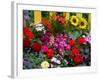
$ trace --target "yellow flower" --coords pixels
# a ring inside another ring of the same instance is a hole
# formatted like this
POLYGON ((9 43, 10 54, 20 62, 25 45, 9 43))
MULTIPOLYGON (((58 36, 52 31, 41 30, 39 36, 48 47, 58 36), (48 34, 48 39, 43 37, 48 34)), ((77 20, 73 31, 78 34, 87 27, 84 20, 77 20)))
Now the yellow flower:
POLYGON ((49 67, 49 63, 47 61, 43 61, 41 64, 41 67, 44 68, 48 68, 49 67))
POLYGON ((79 22, 78 17, 76 16, 71 16, 71 20, 70 20, 72 25, 77 26, 79 22))
POLYGON ((80 19, 79 28, 82 29, 86 29, 87 23, 86 19, 82 18, 80 19))

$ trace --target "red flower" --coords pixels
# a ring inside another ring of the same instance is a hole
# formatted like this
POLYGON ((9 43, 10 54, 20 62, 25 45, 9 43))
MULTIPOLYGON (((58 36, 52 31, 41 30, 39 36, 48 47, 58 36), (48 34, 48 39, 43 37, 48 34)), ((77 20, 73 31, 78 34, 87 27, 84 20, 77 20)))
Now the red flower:
POLYGON ((78 55, 73 58, 75 59, 73 59, 75 64, 81 64, 83 61, 83 56, 82 55, 78 55))
POLYGON ((81 37, 77 39, 77 42, 80 43, 85 43, 86 42, 84 37, 81 37))
POLYGON ((60 18, 60 16, 58 15, 54 17, 54 20, 56 20, 60 18))
POLYGON ((41 50, 41 46, 43 46, 38 42, 34 42, 32 46, 32 50, 34 51, 38 51, 37 52, 41 50))
POLYGON ((24 27, 23 30, 24 35, 28 38, 30 39, 34 38, 34 35, 28 27, 24 27))
POLYGON ((73 58, 75 57, 74 53, 70 53, 69 56, 73 58))
POLYGON ((75 45, 75 41, 71 39, 67 42, 71 45, 75 45))
POLYGON ((64 24, 65 23, 65 19, 61 16, 58 15, 54 17, 54 20, 58 20, 61 24, 64 24))
POLYGON ((53 57, 54 53, 54 51, 50 48, 49 50, 48 48, 47 55, 48 59, 51 59, 53 57))
POLYGON ((79 53, 79 48, 74 47, 71 52, 75 54, 76 55, 80 54, 79 53))
POLYGON ((81 55, 79 53, 79 49, 75 47, 73 48, 72 49, 72 50, 70 54, 68 55, 73 58, 78 55, 81 55))
POLYGON ((30 46, 30 42, 28 38, 27 40, 26 37, 23 41, 23 47, 26 48, 30 46))

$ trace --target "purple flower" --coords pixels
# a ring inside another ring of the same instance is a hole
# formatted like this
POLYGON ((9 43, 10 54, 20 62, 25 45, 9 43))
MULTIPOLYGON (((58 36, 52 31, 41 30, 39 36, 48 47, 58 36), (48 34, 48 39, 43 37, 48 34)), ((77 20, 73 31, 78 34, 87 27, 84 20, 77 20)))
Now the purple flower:
POLYGON ((45 43, 43 44, 48 45, 50 40, 51 33, 47 32, 46 33, 41 35, 41 40, 45 43))
POLYGON ((49 45, 50 43, 51 47, 54 42, 54 36, 50 36, 50 38, 49 45))
POLYGON ((66 51, 70 50, 71 46, 69 45, 66 46, 66 51))
POLYGON ((91 37, 92 36, 88 35, 86 37, 85 35, 85 40, 90 43, 91 41, 91 37))
POLYGON ((28 10, 24 10, 23 12, 24 18, 25 20, 29 20, 29 11, 28 10))

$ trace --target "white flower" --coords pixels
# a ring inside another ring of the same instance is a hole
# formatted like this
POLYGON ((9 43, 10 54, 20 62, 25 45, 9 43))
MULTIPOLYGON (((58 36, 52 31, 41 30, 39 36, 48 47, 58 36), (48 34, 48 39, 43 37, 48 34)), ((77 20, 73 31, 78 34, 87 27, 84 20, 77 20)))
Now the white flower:
POLYGON ((37 31, 43 31, 44 29, 44 28, 43 24, 35 24, 34 26, 37 31))

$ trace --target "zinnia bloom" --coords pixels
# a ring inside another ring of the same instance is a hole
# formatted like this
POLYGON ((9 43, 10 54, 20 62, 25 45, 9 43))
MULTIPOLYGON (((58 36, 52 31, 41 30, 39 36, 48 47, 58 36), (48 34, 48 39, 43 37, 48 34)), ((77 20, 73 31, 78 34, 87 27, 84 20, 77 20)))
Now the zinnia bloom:
POLYGON ((25 38, 23 41, 23 46, 24 48, 28 48, 30 46, 30 42, 29 39, 25 38))
POLYGON ((70 20, 72 25, 77 26, 79 22, 78 17, 76 16, 71 16, 71 20, 70 20))
POLYGON ((82 29, 86 29, 87 23, 86 19, 82 18, 80 19, 79 28, 82 29))
POLYGON ((51 49, 48 49, 47 54, 48 59, 51 59, 53 57, 54 53, 53 49, 49 48, 51 49))
POLYGON ((34 42, 32 45, 32 49, 33 51, 37 51, 37 52, 41 50, 41 45, 42 47, 41 43, 37 42, 34 42))
POLYGON ((43 61, 41 64, 41 67, 44 68, 48 68, 49 67, 49 63, 47 61, 43 61))
POLYGON ((24 27, 23 30, 24 35, 28 38, 30 39, 34 38, 34 35, 28 27, 24 27))
POLYGON ((85 43, 86 41, 84 37, 79 37, 77 40, 77 42, 81 44, 81 43, 85 43))

